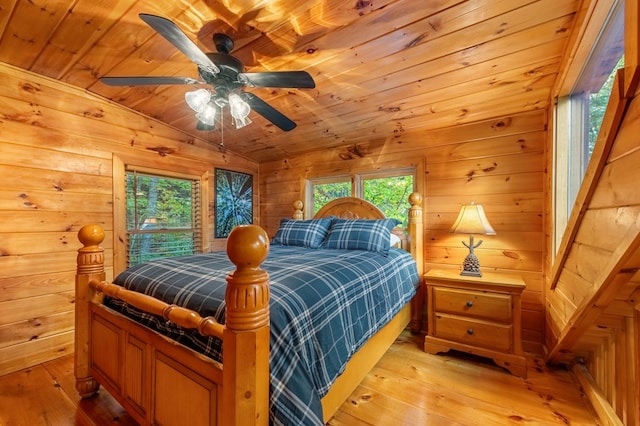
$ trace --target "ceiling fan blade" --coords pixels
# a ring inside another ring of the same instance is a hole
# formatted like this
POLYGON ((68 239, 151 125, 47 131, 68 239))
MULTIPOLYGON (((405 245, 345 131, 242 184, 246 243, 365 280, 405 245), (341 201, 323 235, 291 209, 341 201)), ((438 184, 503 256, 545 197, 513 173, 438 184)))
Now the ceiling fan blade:
POLYGON ((250 105, 253 110, 277 126, 284 131, 288 131, 292 130, 296 127, 296 123, 291 120, 257 96, 248 92, 243 92, 241 95, 244 100, 250 105))
POLYGON ((239 79, 250 86, 257 87, 291 88, 315 88, 315 83, 310 74, 305 71, 281 71, 277 72, 242 73, 238 74, 239 79))
POLYGON ((195 63, 200 66, 208 69, 215 74, 219 73, 219 69, 205 53, 190 39, 186 35, 175 23, 163 17, 142 13, 138 16, 155 30, 195 63))
POLYGON ((101 77, 99 81, 111 86, 126 86, 149 85, 167 85, 196 84, 204 84, 204 82, 188 77, 156 77, 134 76, 124 76, 122 77, 101 77))

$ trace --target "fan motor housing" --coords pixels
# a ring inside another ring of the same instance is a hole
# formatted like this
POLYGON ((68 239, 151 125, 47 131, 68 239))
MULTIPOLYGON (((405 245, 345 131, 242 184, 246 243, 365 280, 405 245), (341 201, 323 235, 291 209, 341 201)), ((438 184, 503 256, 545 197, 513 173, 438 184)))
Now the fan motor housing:
POLYGON ((229 54, 219 53, 205 53, 220 70, 220 72, 216 74, 205 68, 199 66, 198 68, 201 78, 206 82, 215 87, 217 92, 223 90, 232 91, 235 89, 240 88, 245 85, 238 78, 238 74, 244 72, 244 66, 239 60, 229 54))

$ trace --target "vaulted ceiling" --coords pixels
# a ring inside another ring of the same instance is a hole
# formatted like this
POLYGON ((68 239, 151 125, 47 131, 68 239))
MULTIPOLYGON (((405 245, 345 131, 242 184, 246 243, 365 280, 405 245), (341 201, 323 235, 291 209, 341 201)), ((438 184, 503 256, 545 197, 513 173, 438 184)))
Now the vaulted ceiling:
POLYGON ((159 120, 216 145, 224 138, 225 147, 261 162, 318 149, 326 149, 372 141, 389 142, 412 133, 548 107, 580 1, 563 0, 239 0, 2 0, 0 7, 0 61, 76 86, 159 120), (250 116, 253 123, 242 129, 234 129, 229 116, 212 131, 197 131, 195 114, 185 103, 183 94, 195 88, 190 85, 115 87, 106 85, 98 79, 104 76, 178 76, 199 79, 196 64, 139 18, 140 13, 162 16, 174 22, 203 52, 216 52, 211 35, 224 32, 236 42, 232 54, 243 62, 247 72, 305 70, 316 80, 314 89, 246 88, 298 124, 295 129, 286 133, 253 111, 250 116))

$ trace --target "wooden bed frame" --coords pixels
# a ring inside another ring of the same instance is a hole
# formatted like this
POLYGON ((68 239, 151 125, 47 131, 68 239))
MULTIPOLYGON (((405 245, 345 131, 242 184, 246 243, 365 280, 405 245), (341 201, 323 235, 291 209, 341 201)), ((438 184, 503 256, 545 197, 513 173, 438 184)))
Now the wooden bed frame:
MULTIPOLYGON (((105 232, 97 225, 87 225, 80 230, 78 236, 83 247, 78 250, 75 311, 75 366, 76 388, 83 397, 93 397, 101 384, 139 424, 186 425, 267 425, 269 421, 269 295, 268 274, 259 267, 268 254, 269 237, 263 229, 255 225, 240 226, 234 229, 227 239, 227 254, 237 268, 227 276, 226 305, 226 321, 223 326, 210 317, 203 318, 195 312, 105 282, 103 242, 105 232), (223 364, 219 363, 165 337, 101 305, 105 295, 119 298, 139 308, 162 317, 185 328, 196 329, 203 335, 217 336, 223 340, 223 364)), ((355 354, 322 402, 324 422, 328 421, 409 323, 413 332, 421 330, 423 306, 422 282, 418 294, 394 319, 375 335, 355 354)), ((361 199, 349 197, 332 201, 322 208, 315 217, 337 216, 347 218, 380 218, 385 217, 378 208, 361 199)), ((409 198, 410 206, 406 243, 417 262, 420 278, 423 272, 422 196, 415 192, 409 198)), ((296 202, 294 218, 302 219, 302 202, 296 202)))

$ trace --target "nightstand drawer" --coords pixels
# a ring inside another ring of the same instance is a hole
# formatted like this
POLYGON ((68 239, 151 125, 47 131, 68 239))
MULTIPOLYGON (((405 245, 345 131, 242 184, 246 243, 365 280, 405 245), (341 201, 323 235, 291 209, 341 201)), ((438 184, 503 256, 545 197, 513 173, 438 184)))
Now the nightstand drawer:
POLYGON ((470 346, 479 347, 507 352, 512 351, 512 326, 509 324, 502 324, 478 320, 474 320, 453 315, 436 313, 434 323, 435 329, 432 333, 433 336, 462 343, 470 346))
POLYGON ((490 293, 468 290, 439 287, 434 287, 432 293, 434 300, 433 310, 436 312, 442 312, 492 320, 501 322, 510 323, 512 319, 512 309, 511 296, 507 294, 502 294, 490 293))

